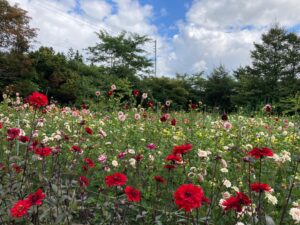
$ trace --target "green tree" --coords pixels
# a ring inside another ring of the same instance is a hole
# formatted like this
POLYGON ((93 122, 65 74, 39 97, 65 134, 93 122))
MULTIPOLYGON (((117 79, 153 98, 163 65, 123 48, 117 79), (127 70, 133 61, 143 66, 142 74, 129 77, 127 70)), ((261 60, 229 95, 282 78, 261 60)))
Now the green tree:
POLYGON ((232 97, 235 92, 235 83, 234 79, 230 76, 228 71, 226 70, 224 66, 220 66, 214 69, 208 77, 206 84, 205 93, 205 102, 208 106, 221 108, 220 109, 220 110, 224 111, 229 111, 233 109, 232 101, 232 97))
POLYGON ((240 68, 234 72, 235 76, 238 81, 237 94, 235 97, 235 102, 251 105, 251 109, 259 104, 280 102, 279 100, 295 94, 299 89, 300 52, 300 39, 296 34, 287 32, 286 30, 276 25, 262 35, 262 43, 254 43, 254 49, 251 53, 252 65, 240 68))
POLYGON ((103 66, 107 69, 107 74, 110 74, 120 78, 128 78, 129 80, 136 81, 136 76, 141 75, 145 73, 149 73, 149 70, 152 65, 151 60, 147 58, 145 49, 143 48, 145 44, 151 40, 146 36, 141 36, 137 34, 128 34, 127 32, 123 32, 116 37, 109 35, 106 31, 101 31, 98 33, 96 33, 101 43, 97 43, 95 46, 87 48, 90 55, 89 60, 93 63, 97 63, 103 66))
POLYGON ((0 49, 7 51, 7 50, 11 50, 15 52, 21 53, 27 51, 29 48, 30 43, 36 35, 36 30, 30 27, 29 23, 31 18, 27 16, 27 12, 16 5, 12 6, 5 0, 0 0, 0 49))

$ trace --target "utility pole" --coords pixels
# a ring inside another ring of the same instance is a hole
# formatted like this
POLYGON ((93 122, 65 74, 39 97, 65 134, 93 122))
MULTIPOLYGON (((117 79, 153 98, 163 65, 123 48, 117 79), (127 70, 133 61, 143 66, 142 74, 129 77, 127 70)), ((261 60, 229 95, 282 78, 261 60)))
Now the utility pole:
POLYGON ((154 74, 156 78, 157 74, 157 42, 158 41, 154 40, 154 54, 155 54, 154 58, 155 56, 154 61, 154 74))

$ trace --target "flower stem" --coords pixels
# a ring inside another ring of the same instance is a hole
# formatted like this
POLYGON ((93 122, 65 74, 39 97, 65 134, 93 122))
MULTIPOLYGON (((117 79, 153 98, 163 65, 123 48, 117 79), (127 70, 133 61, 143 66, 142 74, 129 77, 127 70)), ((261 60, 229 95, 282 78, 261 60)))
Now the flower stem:
POLYGON ((288 195, 286 199, 285 206, 284 204, 280 220, 279 225, 282 225, 283 223, 284 218, 287 208, 292 192, 293 189, 295 185, 295 180, 296 176, 299 163, 299 161, 297 161, 296 164, 295 169, 295 173, 294 171, 293 177, 291 181, 289 190, 288 195))

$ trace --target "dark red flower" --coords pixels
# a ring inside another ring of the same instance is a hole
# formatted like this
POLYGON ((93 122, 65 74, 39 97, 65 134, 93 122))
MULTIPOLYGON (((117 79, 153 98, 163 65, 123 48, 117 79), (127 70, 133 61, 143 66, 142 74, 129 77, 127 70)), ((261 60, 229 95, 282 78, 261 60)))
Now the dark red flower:
POLYGON ((84 187, 82 186, 87 187, 88 187, 89 183, 89 181, 85 176, 81 176, 80 175, 79 180, 80 187, 84 187))
POLYGON ((19 201, 15 203, 13 207, 11 208, 10 212, 12 217, 14 217, 18 218, 22 217, 27 214, 28 211, 31 206, 29 201, 25 200, 19 200, 19 201))
POLYGON ((112 96, 113 95, 113 91, 109 91, 107 92, 108 96, 112 96))
POLYGON ((91 128, 87 127, 85 127, 85 130, 88 134, 93 135, 93 130, 91 128))
POLYGON ((12 167, 15 171, 16 173, 20 173, 22 170, 22 168, 16 164, 14 163, 13 162, 12 167))
POLYGON ((193 103, 189 106, 193 109, 196 109, 197 108, 197 104, 193 103))
POLYGON ((139 162, 143 157, 143 156, 139 154, 135 156, 136 161, 139 162))
POLYGON ((26 98, 23 98, 23 103, 25 103, 25 104, 29 102, 29 101, 28 97, 24 97, 26 98))
POLYGON ((135 202, 140 202, 141 200, 140 191, 130 186, 127 186, 125 189, 125 193, 127 197, 128 201, 135 202))
POLYGON ((161 176, 154 176, 154 178, 157 182, 162 183, 166 183, 166 180, 161 176))
POLYGON ((180 162, 182 160, 181 155, 171 154, 169 154, 166 158, 166 160, 171 161, 173 161, 173 163, 178 162, 180 162))
POLYGON ((242 210, 242 206, 247 206, 251 204, 251 200, 245 194, 241 192, 236 192, 236 196, 231 196, 223 201, 222 203, 222 207, 223 205, 225 211, 227 211, 231 209, 236 210, 234 211, 241 212, 242 210))
POLYGON ((4 170, 5 168, 5 167, 4 163, 0 163, 0 171, 4 170))
POLYGON ((120 152, 118 155, 118 157, 119 159, 123 159, 127 154, 127 152, 120 152))
POLYGON ((221 118, 223 121, 227 121, 228 119, 228 115, 224 112, 221 117, 221 118))
POLYGON ((164 115, 160 118, 161 123, 162 122, 168 121, 167 120, 168 118, 164 115))
POLYGON ((185 145, 175 146, 173 149, 173 154, 184 154, 192 150, 192 144, 183 144, 185 145))
POLYGON ((7 131, 7 137, 8 141, 11 141, 16 139, 20 134, 20 129, 18 128, 9 128, 7 131))
POLYGON ((133 94, 136 98, 138 96, 140 92, 138 92, 140 91, 136 89, 134 91, 133 89, 133 94))
POLYGON ((154 102, 152 101, 148 101, 147 106, 148 104, 148 107, 152 108, 154 106, 154 102))
POLYGON ((75 145, 73 145, 71 149, 71 150, 75 152, 82 153, 82 151, 80 147, 75 145))
POLYGON ((271 112, 272 110, 272 106, 269 104, 267 104, 264 106, 264 110, 267 112, 271 112))
POLYGON ((270 156, 270 157, 274 155, 271 149, 263 147, 264 148, 255 148, 251 150, 248 154, 250 156, 257 158, 261 158, 265 156, 270 156))
POLYGON ((84 162, 88 164, 90 168, 94 168, 95 165, 92 159, 88 158, 86 158, 85 157, 84 162))
POLYGON ((176 125, 177 121, 174 117, 171 121, 171 125, 174 126, 176 125))
POLYGON ((88 172, 88 167, 85 165, 83 165, 82 168, 85 172, 88 172))
POLYGON ((0 124, 0 129, 2 129, 3 125, 1 121, 0 124))
POLYGON ((48 100, 47 96, 41 93, 37 92, 33 92, 29 97, 29 104, 38 108, 48 105, 48 100))
POLYGON ((179 208, 179 209, 183 209, 187 212, 191 211, 193 209, 198 208, 201 206, 204 194, 202 188, 199 187, 192 184, 183 184, 176 190, 174 194, 175 204, 177 204, 179 208))
POLYGON ((82 109, 88 109, 89 107, 86 103, 82 103, 81 106, 82 109))
POLYGON ((164 168, 169 170, 170 172, 171 169, 175 169, 176 167, 173 165, 165 165, 164 168))
POLYGON ((210 199, 204 196, 203 195, 202 202, 206 202, 204 203, 210 204, 211 203, 210 199))
POLYGON ((33 205, 41 205, 43 200, 45 197, 46 196, 45 193, 44 194, 41 188, 40 188, 34 193, 29 195, 26 200, 30 203, 31 207, 33 205))
POLYGON ((113 186, 121 186, 126 184, 127 180, 127 178, 125 174, 119 173, 115 173, 113 174, 105 177, 105 181, 106 185, 110 187, 113 186))
POLYGON ((47 147, 42 147, 44 148, 36 148, 35 150, 35 154, 36 154, 44 158, 45 157, 49 156, 52 152, 51 148, 47 147))
POLYGON ((251 191, 258 192, 269 192, 271 191, 271 187, 267 184, 256 182, 258 183, 254 183, 250 185, 251 191))
POLYGON ((70 139, 68 135, 64 135, 64 140, 67 141, 70 139))
POLYGON ((25 136, 21 136, 17 139, 20 141, 24 143, 29 142, 29 137, 25 136))

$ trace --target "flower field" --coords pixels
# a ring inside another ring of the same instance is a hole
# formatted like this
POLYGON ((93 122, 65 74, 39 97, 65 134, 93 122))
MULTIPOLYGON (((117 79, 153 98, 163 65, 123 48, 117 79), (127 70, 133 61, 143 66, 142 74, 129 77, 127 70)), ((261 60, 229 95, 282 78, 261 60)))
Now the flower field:
MULTIPOLYGON (((195 104, 189 112, 175 112, 167 110, 171 102, 167 102, 164 112, 153 108, 153 104, 150 100, 144 109, 140 106, 120 108, 113 111, 97 110, 97 103, 91 110, 84 106, 79 109, 59 106, 49 101, 43 94, 34 93, 25 100, 18 97, 6 98, 0 105, 0 224, 170 224, 255 225, 253 224, 282 225, 300 223, 300 140, 299 117, 271 115, 270 108, 251 117, 240 114, 226 115, 210 114, 199 110, 195 104)), ((107 98, 113 98, 113 89, 107 98)), ((141 93, 133 92, 133 98, 141 93)), ((147 101, 147 95, 143 94, 143 100, 147 101)))

